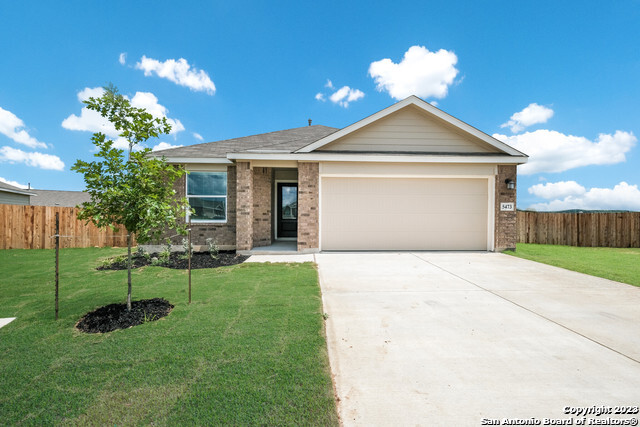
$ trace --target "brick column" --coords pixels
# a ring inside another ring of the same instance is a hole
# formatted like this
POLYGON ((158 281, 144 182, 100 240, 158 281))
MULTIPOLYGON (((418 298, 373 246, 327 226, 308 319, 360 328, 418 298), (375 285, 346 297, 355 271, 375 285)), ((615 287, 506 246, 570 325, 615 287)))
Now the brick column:
POLYGON ((267 246, 271 245, 272 213, 272 169, 261 167, 253 169, 253 247, 267 246))
POLYGON ((251 250, 253 242, 253 173, 249 162, 237 162, 236 167, 236 250, 240 251, 245 250, 251 250))
POLYGON ((506 249, 511 249, 515 250, 517 237, 516 221, 517 215, 516 210, 510 211, 500 211, 500 204, 507 202, 513 203, 515 208, 516 200, 516 188, 509 190, 505 182, 508 179, 512 180, 517 183, 517 165, 498 165, 498 172, 496 176, 495 189, 495 251, 502 251, 506 249))
POLYGON ((319 248, 319 163, 308 163, 298 162, 298 218, 297 247, 298 251, 304 251, 311 252, 319 248))

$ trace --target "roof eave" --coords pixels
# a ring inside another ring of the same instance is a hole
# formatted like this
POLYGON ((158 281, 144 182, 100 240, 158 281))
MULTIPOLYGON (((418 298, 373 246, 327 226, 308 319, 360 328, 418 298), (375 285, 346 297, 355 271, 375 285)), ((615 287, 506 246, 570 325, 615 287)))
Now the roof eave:
POLYGON ((232 164, 233 162, 227 158, 221 157, 210 158, 204 157, 165 157, 166 162, 172 164, 227 164, 232 164))
POLYGON ((1 191, 17 194, 22 195, 32 196, 36 196, 36 194, 32 193, 26 191, 9 189, 2 187, 0 190, 1 191))
POLYGON ((347 153, 325 153, 321 152, 303 153, 280 154, 272 153, 251 153, 242 152, 238 153, 228 153, 228 160, 238 161, 267 160, 326 161, 351 162, 381 162, 420 163, 481 163, 504 164, 523 164, 527 162, 529 156, 523 155, 519 156, 503 154, 487 155, 477 156, 479 155, 423 154, 399 154, 365 153, 359 154, 347 153))

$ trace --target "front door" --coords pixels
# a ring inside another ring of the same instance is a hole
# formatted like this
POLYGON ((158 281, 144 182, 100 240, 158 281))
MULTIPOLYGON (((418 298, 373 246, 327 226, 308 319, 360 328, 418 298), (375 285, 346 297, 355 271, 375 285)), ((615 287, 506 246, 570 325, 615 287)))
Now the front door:
POLYGON ((298 188, 297 183, 277 183, 277 234, 276 238, 297 238, 297 192, 298 188))

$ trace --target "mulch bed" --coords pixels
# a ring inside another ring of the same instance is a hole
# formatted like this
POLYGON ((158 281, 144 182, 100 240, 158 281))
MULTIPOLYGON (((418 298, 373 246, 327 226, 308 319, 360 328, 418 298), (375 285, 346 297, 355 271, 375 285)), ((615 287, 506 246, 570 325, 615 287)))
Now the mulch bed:
MULTIPOLYGON (((250 256, 238 255, 232 252, 220 252, 214 260, 209 253, 192 253, 191 269, 214 268, 239 264, 245 261, 250 256)), ((167 263, 159 265, 164 267, 176 269, 188 269, 188 260, 183 258, 183 253, 177 252, 172 252, 167 263)), ((146 258, 135 253, 132 257, 132 268, 136 268, 149 265, 153 265, 154 259, 158 260, 158 254, 151 254, 151 257, 146 258)), ((127 261, 125 256, 123 260, 119 260, 108 265, 103 265, 96 268, 99 270, 127 270, 127 261)))
POLYGON ((154 298, 145 300, 133 301, 131 311, 127 311, 126 303, 107 305, 85 315, 76 325, 77 329, 83 332, 90 333, 101 333, 110 332, 119 329, 124 329, 147 322, 157 320, 168 315, 174 306, 166 300, 162 298, 154 298))

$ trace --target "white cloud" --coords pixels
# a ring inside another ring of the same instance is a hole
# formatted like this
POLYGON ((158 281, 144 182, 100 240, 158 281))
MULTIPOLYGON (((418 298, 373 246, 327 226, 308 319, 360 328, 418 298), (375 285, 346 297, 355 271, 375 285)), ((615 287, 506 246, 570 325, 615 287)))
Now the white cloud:
POLYGON ((597 140, 593 141, 583 137, 568 135, 555 131, 543 129, 511 136, 494 133, 493 137, 502 141, 530 156, 528 163, 518 166, 519 173, 526 175, 544 172, 555 173, 584 166, 616 164, 626 160, 625 154, 634 146, 637 140, 633 133, 618 130, 613 134, 599 134, 597 140))
POLYGON ((640 191, 637 185, 630 185, 625 182, 621 182, 612 188, 593 188, 581 194, 568 195, 562 199, 558 199, 545 203, 532 204, 529 208, 539 211, 555 211, 573 209, 596 210, 627 210, 640 211, 640 191))
POLYGON ((24 122, 13 113, 0 107, 0 133, 3 134, 14 141, 20 144, 33 148, 48 148, 47 144, 39 141, 31 136, 29 134, 24 128, 25 128, 24 122))
POLYGON ((378 91, 387 91, 391 97, 400 100, 412 95, 424 98, 430 97, 443 98, 447 95, 448 87, 453 83, 459 71, 455 67, 457 60, 455 53, 442 49, 434 53, 422 46, 412 46, 407 50, 401 62, 396 64, 391 59, 387 58, 371 63, 368 72, 371 77, 375 80, 378 91))
POLYGON ((356 101, 364 97, 365 95, 362 91, 345 86, 341 87, 340 89, 336 90, 331 80, 327 79, 327 83, 323 86, 333 91, 334 92, 330 95, 320 92, 315 95, 315 99, 319 101, 324 102, 328 99, 334 103, 346 108, 349 106, 349 103, 356 101))
POLYGON ((25 189, 29 188, 28 187, 27 185, 21 184, 16 181, 8 180, 2 177, 0 177, 0 181, 18 188, 25 189))
MULTIPOLYGON (((72 114, 62 121, 62 127, 69 130, 84 131, 88 131, 94 133, 100 132, 111 138, 117 138, 119 134, 114 125, 104 118, 97 112, 83 107, 79 116, 72 114)), ((77 97, 80 102, 86 101, 90 98, 100 98, 104 93, 104 89, 100 87, 91 88, 87 87, 77 93, 77 97)))
MULTIPOLYGON (((72 114, 62 121, 62 127, 69 130, 96 132, 102 132, 110 138, 114 139, 119 137, 119 133, 111 123, 97 112, 83 107, 79 116, 72 114)), ((168 109, 164 106, 158 103, 158 99, 153 93, 147 92, 136 92, 131 100, 131 105, 138 108, 144 108, 156 118, 166 117, 172 128, 171 133, 174 135, 185 129, 180 120, 167 117, 168 109)), ((95 88, 85 88, 77 94, 79 101, 85 101, 91 97, 98 98, 104 93, 104 89, 97 87, 95 88)), ((114 146, 117 146, 117 140, 114 146)))
POLYGON ((193 133, 194 138, 198 139, 199 141, 203 141, 203 137, 198 133, 194 132, 193 133))
POLYGON ((161 62, 155 59, 144 56, 141 59, 134 67, 144 71, 144 76, 149 76, 155 73, 158 77, 165 78, 181 86, 187 87, 194 91, 203 91, 211 95, 215 93, 216 87, 206 72, 190 66, 187 61, 183 58, 177 60, 171 59, 161 62))
POLYGON ((168 122, 172 128, 170 134, 176 134, 181 131, 185 130, 185 128, 181 122, 177 119, 172 119, 167 117, 168 109, 162 105, 158 103, 158 98, 153 93, 147 92, 137 92, 131 100, 131 105, 138 108, 144 108, 147 112, 151 114, 156 118, 166 117, 168 122))
POLYGON ((552 183, 538 184, 534 185, 528 189, 529 193, 545 199, 552 199, 563 198, 571 196, 579 196, 586 193, 586 188, 574 181, 559 181, 561 182, 552 183))
POLYGON ((7 146, 4 146, 0 148, 0 162, 4 161, 12 163, 23 163, 28 166, 51 170, 64 170, 64 164, 58 156, 36 152, 27 152, 7 146))
POLYGON ((502 128, 509 127, 514 134, 521 131, 525 128, 534 124, 545 123, 553 116, 554 112, 552 109, 539 105, 536 103, 531 103, 521 111, 513 114, 508 122, 501 125, 502 128))
POLYGON ((87 101, 89 98, 94 97, 92 98, 97 98, 101 97, 104 93, 104 88, 100 87, 91 88, 88 87, 78 92, 77 97, 80 102, 87 101))
POLYGON ((152 151, 156 151, 163 150, 167 149, 174 148, 182 147, 182 145, 172 145, 168 143, 164 142, 160 142, 159 144, 155 145, 152 149, 152 151))
POLYGON ((329 98, 333 103, 336 103, 345 108, 347 108, 350 102, 356 101, 364 97, 364 93, 357 89, 353 89, 348 86, 344 86, 332 94, 329 98))
POLYGON ((124 52, 119 54, 119 62, 121 65, 125 65, 126 61, 126 55, 128 55, 124 52))

